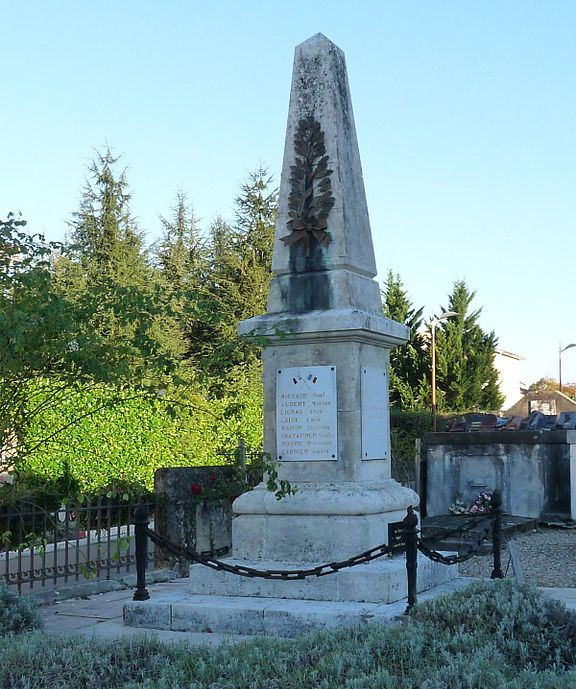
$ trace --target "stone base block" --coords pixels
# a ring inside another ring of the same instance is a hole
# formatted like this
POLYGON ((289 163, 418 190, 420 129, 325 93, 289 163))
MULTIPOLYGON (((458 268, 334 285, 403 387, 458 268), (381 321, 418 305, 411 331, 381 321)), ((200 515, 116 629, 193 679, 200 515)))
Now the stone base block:
MULTIPOLYGON (((407 582, 405 557, 400 556, 392 558, 384 557, 369 563, 348 568, 326 576, 287 581, 252 578, 209 569, 202 565, 192 565, 190 569, 189 590, 191 594, 217 596, 239 596, 255 598, 301 599, 318 601, 391 603, 407 597, 407 582)), ((458 566, 446 566, 437 564, 420 555, 418 561, 418 591, 425 591, 458 577, 458 566)), ((240 560, 229 558, 227 562, 264 570, 284 569, 288 570, 310 568, 314 563, 240 560)))
POLYGON ((243 559, 322 562, 348 559, 379 544, 388 542, 388 523, 402 521, 406 514, 405 510, 380 514, 348 515, 249 515, 245 514, 237 516, 233 521, 233 554, 235 558, 243 559))
POLYGON ((379 544, 388 543, 388 523, 403 521, 407 507, 417 505, 419 497, 412 491, 391 479, 376 483, 370 482, 298 483, 296 494, 278 501, 262 484, 253 490, 239 496, 232 506, 235 516, 232 523, 233 556, 240 559, 321 562, 344 560, 363 552, 379 544))
MULTIPOLYGON (((128 601, 124 607, 124 624, 128 626, 189 632, 209 632, 239 635, 264 635, 286 637, 294 637, 317 629, 328 629, 371 624, 383 624, 393 622, 405 612, 406 599, 391 604, 278 599, 274 598, 252 598, 225 596, 184 595, 180 593, 173 593, 151 600, 140 602, 128 601)), ((471 581, 463 579, 455 579, 420 595, 420 601, 457 590, 471 581)))

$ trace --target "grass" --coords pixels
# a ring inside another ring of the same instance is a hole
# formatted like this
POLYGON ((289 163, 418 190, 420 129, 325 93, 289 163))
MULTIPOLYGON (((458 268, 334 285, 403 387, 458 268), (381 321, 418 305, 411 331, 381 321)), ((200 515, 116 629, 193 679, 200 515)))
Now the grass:
POLYGON ((504 581, 473 585, 465 590, 418 606, 410 622, 392 627, 367 626, 333 632, 318 632, 295 640, 255 639, 232 646, 194 648, 164 644, 155 640, 133 639, 113 643, 75 638, 47 637, 38 631, 1 638, 3 653, 0 669, 0 689, 274 689, 570 689, 576 686, 576 616, 559 603, 541 596, 536 590, 504 581))

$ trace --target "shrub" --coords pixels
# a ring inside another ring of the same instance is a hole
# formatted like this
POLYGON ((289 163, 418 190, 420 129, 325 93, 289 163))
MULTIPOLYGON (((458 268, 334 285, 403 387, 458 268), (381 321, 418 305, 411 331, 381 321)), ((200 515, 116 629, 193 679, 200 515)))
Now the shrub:
MULTIPOLYGON (((390 419, 391 436, 392 468, 394 477, 401 482, 409 481, 414 479, 415 440, 422 437, 431 430, 431 414, 427 412, 400 412, 392 411, 390 419)), ((425 447, 421 450, 425 454, 425 447)))
POLYGON ((411 623, 394 626, 366 625, 354 628, 317 632, 292 640, 257 638, 235 645, 193 647, 166 645, 154 640, 139 638, 110 642, 79 638, 73 639, 46 637, 38 634, 7 644, 0 667, 0 688, 21 689, 154 689, 329 689, 404 689, 409 686, 425 689, 574 689, 576 676, 570 654, 573 615, 531 589, 518 588, 507 582, 469 587, 457 594, 418 606, 411 623), (535 643, 537 635, 552 654, 543 662, 535 643), (530 655, 533 651, 539 659, 540 670, 530 655), (521 628, 526 623, 535 625, 534 630, 521 628))
POLYGON ((160 467, 217 465, 222 463, 222 452, 233 450, 240 435, 244 436, 248 447, 258 448, 262 441, 261 390, 256 381, 246 382, 245 377, 237 373, 237 378, 231 380, 228 395, 218 399, 207 399, 197 391, 167 393, 165 398, 146 397, 133 391, 118 391, 104 385, 89 390, 80 387, 59 404, 49 405, 50 387, 46 381, 36 395, 46 395, 47 404, 43 412, 37 415, 22 439, 21 447, 27 450, 18 465, 18 474, 27 484, 50 483, 59 494, 107 493, 112 485, 131 483, 133 490, 152 490, 154 473, 160 467))
POLYGON ((0 634, 18 634, 40 628, 42 624, 39 616, 29 599, 10 590, 5 583, 0 582, 0 634))
POLYGON ((464 633, 472 635, 480 641, 493 641, 501 652, 518 668, 532 667, 540 670, 573 667, 576 663, 576 613, 568 610, 562 603, 544 596, 531 586, 517 586, 513 581, 505 580, 496 582, 480 582, 450 596, 440 597, 415 609, 414 619, 441 633, 457 636, 464 633))

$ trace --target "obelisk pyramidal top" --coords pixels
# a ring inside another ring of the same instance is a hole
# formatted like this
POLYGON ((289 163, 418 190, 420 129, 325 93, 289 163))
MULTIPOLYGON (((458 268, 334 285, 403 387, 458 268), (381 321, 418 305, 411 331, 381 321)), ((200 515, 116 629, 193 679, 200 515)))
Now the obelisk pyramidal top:
POLYGON ((275 276, 271 288, 268 306, 268 313, 303 313, 319 310, 352 308, 375 314, 382 314, 378 285, 371 279, 377 274, 359 153, 343 52, 321 33, 296 46, 280 191, 272 269, 275 276))

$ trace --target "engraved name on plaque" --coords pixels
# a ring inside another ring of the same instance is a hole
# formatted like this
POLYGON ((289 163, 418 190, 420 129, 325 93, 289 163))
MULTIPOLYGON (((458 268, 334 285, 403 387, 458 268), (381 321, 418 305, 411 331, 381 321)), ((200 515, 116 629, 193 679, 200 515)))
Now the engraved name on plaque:
POLYGON ((336 370, 334 366, 316 366, 311 367, 285 368, 277 371, 276 394, 277 450, 279 461, 306 461, 337 460, 337 411, 336 388, 336 370))
POLYGON ((389 445, 389 433, 388 382, 386 369, 366 367, 362 369, 361 388, 362 443, 362 460, 390 459, 389 445))

